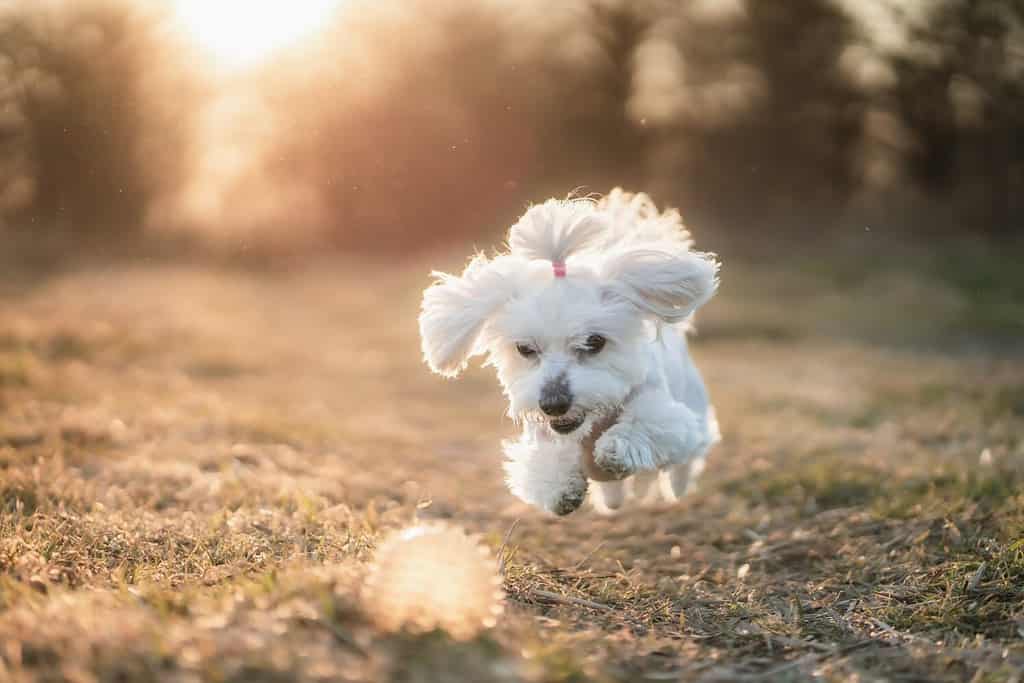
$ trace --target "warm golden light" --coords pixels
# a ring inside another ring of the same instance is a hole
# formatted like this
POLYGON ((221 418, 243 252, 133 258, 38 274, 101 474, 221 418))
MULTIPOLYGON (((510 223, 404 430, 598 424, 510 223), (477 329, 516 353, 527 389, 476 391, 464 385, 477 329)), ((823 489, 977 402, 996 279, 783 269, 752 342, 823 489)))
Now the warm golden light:
POLYGON ((261 61, 274 53, 315 33, 330 17, 343 0, 265 0, 257 3, 244 0, 176 0, 176 14, 183 27, 203 49, 223 65, 230 67, 241 67, 261 61))

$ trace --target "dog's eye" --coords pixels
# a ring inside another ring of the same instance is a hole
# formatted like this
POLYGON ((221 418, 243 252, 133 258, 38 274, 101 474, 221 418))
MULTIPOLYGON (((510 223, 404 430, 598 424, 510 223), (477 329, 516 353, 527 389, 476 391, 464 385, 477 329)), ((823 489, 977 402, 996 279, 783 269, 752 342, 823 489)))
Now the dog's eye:
POLYGON ((585 352, 589 354, 597 354, 603 349, 606 343, 606 339, 602 336, 597 334, 592 334, 586 339, 585 346, 585 352))
POLYGON ((516 349, 521 356, 525 358, 532 358, 537 355, 537 350, 527 344, 521 343, 516 343, 516 349))

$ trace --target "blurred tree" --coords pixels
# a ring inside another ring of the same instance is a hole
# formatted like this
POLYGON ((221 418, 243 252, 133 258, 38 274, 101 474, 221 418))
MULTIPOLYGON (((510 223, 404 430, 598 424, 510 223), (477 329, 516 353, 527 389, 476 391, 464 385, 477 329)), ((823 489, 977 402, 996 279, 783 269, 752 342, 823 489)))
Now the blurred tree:
POLYGON ((737 232, 815 230, 842 209, 854 185, 849 161, 857 138, 856 108, 859 93, 839 75, 839 61, 851 31, 849 20, 828 0, 764 0, 715 3, 707 0, 676 4, 674 13, 659 12, 639 55, 648 61, 638 63, 634 81, 634 119, 654 132, 658 141, 649 147, 645 183, 685 209, 684 215, 698 223, 737 232), (675 63, 675 73, 661 73, 675 63))
POLYGON ((148 197, 142 172, 133 157, 142 134, 137 87, 144 64, 132 15, 98 6, 84 7, 75 15, 10 17, 0 26, 0 44, 11 67, 11 76, 17 85, 14 106, 23 114, 25 127, 19 134, 29 150, 25 156, 34 189, 31 204, 15 215, 36 224, 77 231, 110 233, 140 225, 148 197))
POLYGON ((156 227, 226 245, 279 249, 324 244, 394 250, 499 231, 532 199, 622 185, 652 191, 660 203, 676 204, 703 233, 814 232, 861 222, 903 232, 953 230, 1000 236, 1020 233, 1024 209, 1024 6, 1014 0, 688 0, 446 1, 410 0, 353 5, 300 48, 242 72, 224 75, 183 49, 161 12, 138 0, 87 0, 5 6, 0 16, 0 221, 38 231, 60 228, 78 235, 125 235, 156 227))
POLYGON ((900 80, 899 95, 900 112, 908 129, 916 132, 918 143, 910 153, 915 179, 941 203, 945 197, 952 201, 950 223, 963 229, 1005 234, 1022 227, 1024 220, 1024 30, 1024 5, 1004 0, 977 0, 970 2, 940 2, 927 24, 913 29, 909 40, 917 49, 893 59, 900 80))

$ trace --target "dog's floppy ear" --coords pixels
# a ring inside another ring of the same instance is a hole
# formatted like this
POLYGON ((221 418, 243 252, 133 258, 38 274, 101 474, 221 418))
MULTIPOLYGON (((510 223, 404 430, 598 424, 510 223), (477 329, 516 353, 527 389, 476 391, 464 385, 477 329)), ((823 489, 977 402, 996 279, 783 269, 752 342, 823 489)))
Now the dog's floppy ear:
POLYGON ((649 248, 624 250, 608 258, 603 265, 602 274, 609 282, 607 291, 610 296, 625 298, 640 309, 671 323, 681 322, 712 297, 718 286, 717 275, 719 264, 713 255, 683 250, 660 250, 653 246, 649 248))
POLYGON ((424 291, 419 323, 423 356, 431 370, 446 377, 456 377, 466 366, 469 358, 484 351, 479 345, 480 334, 487 322, 497 309, 511 298, 512 283, 499 266, 500 258, 490 261, 482 254, 472 259, 461 277, 439 272, 432 273, 436 282, 424 291))

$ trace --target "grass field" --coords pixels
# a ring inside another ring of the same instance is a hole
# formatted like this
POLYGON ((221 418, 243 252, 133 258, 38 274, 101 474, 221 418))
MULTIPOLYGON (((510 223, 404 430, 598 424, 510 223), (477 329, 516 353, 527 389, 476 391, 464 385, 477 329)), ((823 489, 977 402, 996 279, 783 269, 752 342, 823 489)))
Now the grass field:
POLYGON ((389 268, 340 261, 289 272, 156 262, 85 267, 36 276, 12 269, 0 287, 0 681, 26 681, 664 681, 669 680, 1018 681, 1024 668, 1024 382, 1024 281, 1017 253, 964 249, 929 255, 902 253, 725 260, 722 291, 701 316, 693 348, 717 405, 725 439, 713 453, 699 492, 678 506, 634 508, 610 518, 586 509, 564 520, 546 518, 516 502, 502 487, 498 441, 513 431, 494 377, 478 368, 456 383, 431 376, 420 361, 414 320, 427 269, 458 264, 462 250, 389 268), (418 520, 444 520, 467 528, 505 558, 506 612, 496 628, 466 643, 443 635, 389 635, 372 626, 359 595, 366 567, 382 534, 418 520))

